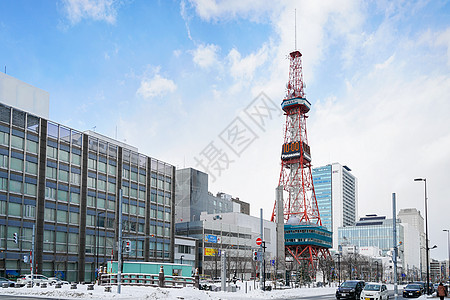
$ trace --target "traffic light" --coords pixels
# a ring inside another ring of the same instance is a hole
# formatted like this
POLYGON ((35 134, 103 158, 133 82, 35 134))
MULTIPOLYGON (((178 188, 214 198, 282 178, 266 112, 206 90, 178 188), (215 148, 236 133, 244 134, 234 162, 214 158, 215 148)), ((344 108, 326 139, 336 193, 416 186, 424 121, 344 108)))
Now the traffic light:
POLYGON ((126 253, 130 253, 131 251, 131 242, 132 241, 129 240, 125 241, 125 251, 126 253))
POLYGON ((258 251, 254 250, 253 253, 253 261, 257 261, 258 259, 258 251))
POLYGON ((17 233, 13 233, 13 237, 14 243, 18 244, 18 234, 17 233))

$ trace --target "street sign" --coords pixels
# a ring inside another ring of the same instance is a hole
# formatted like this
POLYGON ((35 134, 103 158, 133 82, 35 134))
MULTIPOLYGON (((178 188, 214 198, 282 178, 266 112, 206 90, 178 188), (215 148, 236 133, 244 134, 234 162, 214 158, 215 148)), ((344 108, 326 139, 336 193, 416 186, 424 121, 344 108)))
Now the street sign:
POLYGON ((256 240, 256 243, 259 247, 262 243, 262 239, 258 237, 256 240))

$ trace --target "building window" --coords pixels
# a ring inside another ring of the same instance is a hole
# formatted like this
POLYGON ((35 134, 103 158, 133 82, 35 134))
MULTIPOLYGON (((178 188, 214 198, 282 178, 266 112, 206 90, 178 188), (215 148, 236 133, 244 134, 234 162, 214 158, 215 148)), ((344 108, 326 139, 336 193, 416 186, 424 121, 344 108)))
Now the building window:
POLYGON ((71 203, 75 203, 79 204, 80 202, 80 195, 78 193, 72 192, 70 194, 70 201, 71 203))
POLYGON ((13 216, 21 217, 21 213, 22 205, 18 203, 14 203, 10 202, 8 204, 8 215, 13 216))
POLYGON ((35 184, 25 183, 24 188, 24 194, 34 196, 36 196, 37 192, 37 186, 35 184))
POLYGON ((67 233, 65 232, 56 232, 56 252, 61 252, 63 253, 67 252, 67 233))
POLYGON ((46 177, 48 178, 55 179, 56 181, 57 175, 57 170, 58 169, 47 166, 46 169, 46 177))
POLYGON ((35 216, 35 206, 29 205, 24 205, 24 217, 29 218, 34 218, 35 216))
POLYGON ((13 180, 10 180, 10 184, 9 191, 11 192, 18 193, 22 193, 22 182, 17 181, 13 180))
POLYGON ((67 182, 69 181, 69 172, 64 170, 61 170, 60 168, 58 176, 60 181, 67 182))
POLYGON ((68 200, 68 192, 66 191, 58 190, 58 200, 61 201, 67 202, 68 200))
POLYGON ((106 163, 102 162, 98 162, 98 170, 104 173, 106 173, 107 167, 106 163))
POLYGON ((87 183, 88 187, 96 189, 96 179, 94 178, 88 177, 87 179, 87 183))
POLYGON ((23 160, 12 157, 10 165, 11 169, 22 172, 23 170, 23 160))
POLYGON ((8 146, 9 144, 9 134, 4 132, 0 132, 0 144, 8 146))
POLYGON ((48 199, 51 199, 56 200, 56 189, 48 187, 46 187, 46 193, 45 197, 48 199))
POLYGON ((44 213, 44 220, 49 221, 53 221, 54 223, 55 219, 56 210, 51 208, 45 208, 44 213))
POLYGON ((77 154, 73 153, 72 152, 71 160, 72 164, 74 164, 80 166, 81 162, 81 156, 77 154))
POLYGON ((108 192, 113 193, 117 192, 116 191, 116 184, 114 183, 108 182, 108 192))
POLYGON ((44 230, 44 251, 48 251, 52 252, 54 251, 55 233, 54 231, 44 230))
POLYGON ((12 147, 24 150, 24 139, 22 137, 14 136, 16 135, 11 135, 11 147, 12 147))
POLYGON ((72 173, 70 175, 70 183, 73 184, 80 185, 81 177, 81 175, 80 174, 72 173))
POLYGON ((8 188, 8 180, 5 178, 0 178, 0 189, 3 190, 7 190, 8 188))
POLYGON ((183 245, 178 245, 178 253, 189 254, 191 254, 191 246, 183 245))
POLYGON ((57 212, 57 222, 62 223, 67 223, 68 221, 68 212, 66 211, 59 210, 55 211, 57 212))
POLYGON ((97 168, 97 161, 89 158, 88 161, 88 168, 96 170, 97 168))
POLYGON ((27 140, 27 147, 26 147, 28 152, 34 153, 37 154, 38 152, 38 143, 30 140, 27 140))
POLYGON ((136 181, 137 181, 138 175, 136 172, 131 171, 131 180, 136 181))
POLYGON ((7 168, 8 168, 8 156, 4 155, 0 155, 0 167, 7 168))
POLYGON ((126 179, 129 179, 130 177, 130 171, 126 169, 123 169, 123 172, 122 177, 126 179))
POLYGON ((116 175, 116 166, 110 165, 108 165, 108 173, 111 175, 116 175))
POLYGON ((47 146, 47 157, 57 159, 57 150, 58 152, 57 148, 51 147, 52 146, 47 146))
POLYGON ((60 160, 65 162, 69 162, 69 152, 64 150, 61 150, 60 148, 59 158, 60 160))
POLYGON ((32 162, 26 161, 25 165, 25 169, 26 173, 37 175, 38 167, 38 165, 37 164, 32 162))
POLYGON ((70 212, 69 215, 69 223, 74 224, 79 224, 79 213, 75 212, 70 212))
POLYGON ((100 180, 99 178, 98 183, 98 189, 102 191, 106 191, 106 181, 100 180))
POLYGON ((91 196, 87 196, 87 205, 93 207, 95 207, 95 197, 91 196))

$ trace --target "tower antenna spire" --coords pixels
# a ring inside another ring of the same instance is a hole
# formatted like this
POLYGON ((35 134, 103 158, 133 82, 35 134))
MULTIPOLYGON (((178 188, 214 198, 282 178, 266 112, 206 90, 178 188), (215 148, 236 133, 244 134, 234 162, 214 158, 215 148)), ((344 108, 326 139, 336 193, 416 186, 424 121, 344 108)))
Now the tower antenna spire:
POLYGON ((294 10, 295 18, 295 26, 294 30, 295 38, 294 36, 295 40, 295 50, 297 50, 297 29, 296 14, 296 9, 294 10))

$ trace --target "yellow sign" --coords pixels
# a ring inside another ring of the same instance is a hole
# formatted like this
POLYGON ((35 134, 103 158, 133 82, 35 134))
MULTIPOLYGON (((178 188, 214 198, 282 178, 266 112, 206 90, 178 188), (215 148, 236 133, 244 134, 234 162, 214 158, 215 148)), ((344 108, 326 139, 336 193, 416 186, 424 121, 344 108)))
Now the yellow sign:
POLYGON ((218 251, 217 249, 211 248, 204 248, 205 252, 204 250, 204 255, 207 256, 213 256, 217 255, 218 251))

